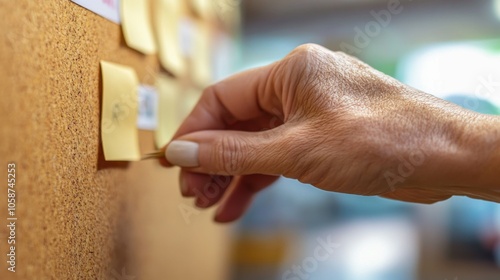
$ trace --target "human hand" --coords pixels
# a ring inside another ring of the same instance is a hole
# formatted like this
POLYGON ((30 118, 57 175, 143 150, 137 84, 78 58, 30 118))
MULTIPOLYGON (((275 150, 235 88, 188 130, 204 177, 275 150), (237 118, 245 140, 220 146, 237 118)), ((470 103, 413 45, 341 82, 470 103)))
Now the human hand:
POLYGON ((469 147, 471 143, 481 143, 477 133, 470 133, 464 129, 464 120, 476 131, 482 129, 485 124, 484 117, 404 85, 346 54, 333 52, 319 46, 309 44, 300 46, 282 60, 267 66, 240 73, 207 88, 198 103, 179 129, 166 149, 166 159, 162 163, 167 166, 177 165, 182 167, 180 178, 182 195, 196 198, 196 206, 207 208, 221 201, 215 220, 221 222, 228 222, 236 219, 242 215, 255 193, 271 184, 281 175, 307 183, 324 190, 361 195, 377 195, 410 202, 431 203, 449 198, 453 194, 470 194, 468 187, 460 184, 473 181, 479 174, 469 172, 467 161, 477 151, 469 147))

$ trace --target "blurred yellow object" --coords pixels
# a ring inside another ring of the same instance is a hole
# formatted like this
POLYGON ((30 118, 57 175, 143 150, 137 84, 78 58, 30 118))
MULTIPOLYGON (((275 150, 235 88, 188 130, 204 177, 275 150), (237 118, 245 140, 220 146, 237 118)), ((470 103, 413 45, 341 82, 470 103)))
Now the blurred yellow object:
POLYGON ((263 237, 249 234, 245 234, 237 237, 232 247, 232 254, 231 258, 235 265, 249 265, 258 266, 262 265, 273 266, 279 266, 285 258, 285 253, 288 249, 288 245, 286 241, 286 236, 279 236, 281 235, 263 237))
POLYGON ((192 87, 185 89, 178 81, 173 78, 161 74, 158 75, 156 84, 159 96, 159 101, 158 124, 155 134, 155 143, 157 148, 161 148, 169 142, 184 119, 191 111, 197 103, 201 95, 201 90, 192 87))
POLYGON ((164 75, 158 75, 156 83, 157 89, 159 96, 159 101, 158 124, 155 134, 155 143, 157 148, 160 148, 164 146, 170 141, 176 130, 179 123, 178 114, 179 100, 179 96, 180 87, 178 82, 174 79, 164 75))
POLYGON ((181 99, 181 110, 179 116, 181 120, 182 120, 187 117, 189 113, 193 110, 199 100, 201 96, 201 90, 194 88, 189 88, 182 94, 181 99))
POLYGON ((209 25, 202 21, 198 21, 194 23, 193 46, 193 51, 192 56, 190 61, 191 65, 190 69, 192 74, 192 78, 195 83, 201 87, 205 87, 212 82, 212 68, 212 53, 213 49, 212 42, 212 31, 209 25))
POLYGON ((191 0, 190 3, 191 6, 197 15, 198 15, 202 18, 206 19, 210 19, 214 17, 214 2, 219 1, 217 0, 191 0))
POLYGON ((179 1, 175 0, 156 0, 155 11, 155 26, 159 48, 159 57, 161 65, 177 77, 185 76, 186 71, 186 64, 183 56, 179 40, 179 26, 182 15, 182 8, 179 1))
POLYGON ((122 28, 125 39, 128 46, 145 54, 153 54, 157 52, 156 43, 154 39, 151 23, 149 1, 141 0, 122 0, 121 5, 121 14, 122 28))

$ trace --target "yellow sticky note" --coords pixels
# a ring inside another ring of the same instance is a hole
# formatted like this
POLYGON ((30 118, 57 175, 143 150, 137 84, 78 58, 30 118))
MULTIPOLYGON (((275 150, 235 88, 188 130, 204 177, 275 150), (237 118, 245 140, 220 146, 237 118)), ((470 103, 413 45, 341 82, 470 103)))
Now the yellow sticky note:
POLYGON ((109 62, 101 61, 102 80, 103 84, 102 104, 101 135, 105 159, 109 161, 133 161, 140 160, 140 156, 138 134, 136 126, 137 120, 137 110, 138 106, 137 91, 139 83, 135 72, 132 68, 109 62))
POLYGON ((155 27, 157 35, 159 50, 159 57, 161 65, 166 69, 173 73, 177 77, 186 75, 186 67, 185 58, 183 57, 179 39, 179 27, 182 11, 179 0, 156 0, 157 4, 155 10, 155 27))
POLYGON ((201 96, 201 90, 192 87, 190 88, 189 88, 183 92, 180 98, 180 104, 179 119, 184 120, 194 108, 195 106, 198 102, 201 96))
POLYGON ((193 41, 193 55, 191 59, 191 66, 193 80, 200 86, 205 87, 212 82, 212 44, 211 31, 210 27, 206 24, 202 22, 198 22, 195 29, 193 41))
MULTIPOLYGON (((206 19, 210 19, 214 17, 214 9, 215 7, 219 8, 219 4, 215 2, 219 1, 220 3, 220 0, 190 0, 190 4, 197 14, 206 19)), ((234 0, 228 0, 231 1, 236 1, 234 0)))
POLYGON ((159 97, 158 112, 158 122, 157 129, 155 132, 155 143, 158 149, 164 146, 170 141, 178 127, 180 123, 178 115, 179 107, 179 95, 180 87, 178 83, 175 79, 163 75, 159 75, 156 84, 159 97))
POLYGON ((125 39, 128 46, 145 54, 152 54, 156 53, 157 49, 152 30, 148 1, 144 0, 121 0, 121 8, 122 28, 125 39))

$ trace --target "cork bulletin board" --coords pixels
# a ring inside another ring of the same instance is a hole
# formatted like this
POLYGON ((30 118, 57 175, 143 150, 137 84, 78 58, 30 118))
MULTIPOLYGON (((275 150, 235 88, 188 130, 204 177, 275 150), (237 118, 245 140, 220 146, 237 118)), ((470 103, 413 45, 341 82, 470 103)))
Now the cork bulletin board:
MULTIPOLYGON (((0 157, 1 161, 0 214, 0 279, 224 279, 226 271, 226 228, 212 224, 212 212, 198 212, 188 223, 179 212, 179 207, 192 204, 179 196, 176 170, 163 169, 156 161, 136 162, 104 162, 99 134, 101 86, 99 60, 105 60, 133 67, 142 84, 154 84, 154 74, 160 69, 156 55, 145 55, 126 47, 120 26, 97 15, 67 0, 34 1, 30 0, 0 0, 0 82, 2 98, 0 98, 0 157), (16 176, 15 235, 15 273, 8 270, 9 237, 7 169, 8 163, 14 163, 16 176)), ((154 150, 153 132, 140 130, 140 144, 142 153, 154 150)))

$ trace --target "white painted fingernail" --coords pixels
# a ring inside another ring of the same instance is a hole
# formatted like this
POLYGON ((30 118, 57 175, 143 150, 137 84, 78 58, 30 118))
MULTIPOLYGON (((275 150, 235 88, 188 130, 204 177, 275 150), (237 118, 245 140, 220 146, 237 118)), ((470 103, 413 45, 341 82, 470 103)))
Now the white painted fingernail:
POLYGON ((171 142, 168 146, 165 152, 166 159, 172 164, 182 167, 198 167, 199 165, 198 158, 199 144, 194 142, 188 141, 177 140, 171 142))

